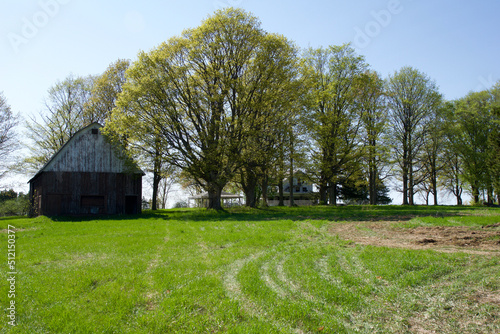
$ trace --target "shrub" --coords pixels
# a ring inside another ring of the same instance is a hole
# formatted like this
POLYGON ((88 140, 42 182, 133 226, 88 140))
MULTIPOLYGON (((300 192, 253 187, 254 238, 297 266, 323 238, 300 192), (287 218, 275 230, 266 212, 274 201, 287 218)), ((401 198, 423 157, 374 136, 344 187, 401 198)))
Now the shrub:
POLYGON ((14 199, 6 200, 0 203, 0 216, 16 216, 27 215, 29 212, 29 201, 28 196, 20 196, 14 199))
POLYGON ((188 208, 188 203, 185 201, 179 201, 175 203, 174 208, 188 208))

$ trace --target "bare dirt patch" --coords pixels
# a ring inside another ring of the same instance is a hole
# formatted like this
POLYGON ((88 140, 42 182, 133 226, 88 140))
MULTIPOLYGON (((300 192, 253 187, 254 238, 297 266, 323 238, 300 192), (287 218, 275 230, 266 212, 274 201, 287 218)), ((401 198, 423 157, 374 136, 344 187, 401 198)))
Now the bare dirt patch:
POLYGON ((424 226, 413 228, 406 228, 395 226, 394 221, 380 221, 376 222, 359 222, 337 223, 330 225, 329 232, 338 236, 343 239, 351 240, 358 244, 399 248, 418 249, 432 249, 445 252, 463 252, 483 254, 500 254, 500 224, 487 225, 482 228, 474 228, 462 226, 424 226))

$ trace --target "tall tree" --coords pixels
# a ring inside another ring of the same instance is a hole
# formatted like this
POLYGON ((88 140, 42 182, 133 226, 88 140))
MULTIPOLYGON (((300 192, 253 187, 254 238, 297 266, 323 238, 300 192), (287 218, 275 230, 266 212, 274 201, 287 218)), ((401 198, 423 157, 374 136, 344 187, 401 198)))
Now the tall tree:
POLYGON ((492 132, 494 121, 492 110, 491 95, 488 91, 482 91, 480 92, 473 92, 458 101, 454 119, 455 123, 453 144, 455 153, 459 155, 463 163, 463 177, 470 186, 471 192, 475 202, 478 203, 481 189, 487 190, 489 199, 487 201, 492 202, 492 189, 493 189, 488 160, 490 152, 488 141, 492 132))
POLYGON ((174 166, 169 165, 168 168, 165 168, 162 173, 162 178, 159 185, 158 195, 158 199, 159 205, 162 209, 167 209, 166 204, 171 190, 174 184, 178 183, 178 175, 177 171, 174 166))
POLYGON ((461 157, 455 150, 457 137, 456 135, 457 131, 456 112, 458 101, 446 101, 442 106, 440 112, 443 119, 442 127, 443 145, 443 164, 442 172, 440 175, 440 185, 449 193, 455 196, 457 205, 463 205, 462 196, 464 187, 463 172, 463 163, 461 157))
POLYGON ((0 164, 0 178, 6 174, 8 167, 6 163, 10 154, 18 147, 16 136, 14 129, 18 122, 18 117, 12 112, 11 108, 3 94, 3 92, 0 92, 0 160, 2 161, 0 164))
MULTIPOLYGON (((101 75, 97 77, 93 86, 90 97, 85 106, 85 116, 88 122, 97 122, 104 124, 109 118, 113 109, 115 108, 117 99, 123 88, 123 86, 126 81, 126 72, 130 65, 130 61, 120 59, 109 65, 105 72, 101 75)), ((162 144, 157 131, 152 128, 148 127, 144 129, 148 133, 142 137, 143 141, 127 141, 126 137, 119 139, 127 144, 130 152, 137 160, 142 162, 146 171, 152 173, 152 210, 157 210, 158 206, 159 186, 168 167, 166 162, 165 153, 166 148, 162 144)), ((116 134, 112 134, 108 131, 108 136, 116 138, 116 134)))
POLYGON ((460 156, 455 153, 454 150, 450 149, 449 145, 446 145, 444 149, 444 153, 443 157, 446 162, 443 166, 441 176, 440 183, 447 191, 455 196, 457 205, 463 205, 462 195, 464 187, 462 178, 463 172, 463 164, 460 156))
POLYGON ((404 67, 386 80, 386 90, 388 99, 389 117, 394 157, 399 167, 399 172, 402 179, 403 205, 414 205, 415 184, 418 183, 416 179, 416 173, 420 167, 418 165, 418 157, 424 145, 429 123, 429 117, 439 104, 441 100, 441 96, 434 81, 416 69, 409 67, 404 67))
POLYGON ((48 97, 45 103, 45 113, 41 115, 41 120, 39 121, 32 117, 26 126, 27 130, 26 135, 33 142, 29 148, 31 152, 31 156, 24 160, 27 167, 30 171, 35 171, 42 167, 67 141, 67 140, 88 123, 85 116, 85 106, 90 96, 94 78, 90 76, 86 77, 75 77, 71 75, 63 81, 58 82, 48 90, 48 97))
POLYGON ((490 133, 489 140, 489 158, 488 162, 490 175, 491 175, 492 183, 494 189, 497 197, 496 201, 500 206, 500 81, 493 86, 491 90, 492 100, 492 124, 491 122, 492 129, 490 133))
POLYGON ((97 122, 104 125, 111 112, 115 107, 116 100, 126 80, 125 75, 126 71, 130 65, 130 61, 128 60, 119 59, 108 66, 104 73, 96 77, 94 81, 89 99, 86 101, 84 111, 84 117, 87 123, 97 122))
POLYGON ((420 157, 422 166, 422 171, 424 188, 428 189, 428 193, 433 195, 433 204, 438 206, 438 177, 444 167, 445 161, 443 158, 444 150, 443 151, 444 143, 444 121, 440 111, 441 107, 431 111, 427 133, 420 157))
MULTIPOLYGON (((359 90, 359 106, 361 110, 361 116, 360 120, 363 128, 363 140, 364 150, 362 159, 367 170, 368 188, 369 204, 374 205, 379 202, 378 195, 383 184, 383 180, 386 176, 386 169, 388 165, 388 153, 383 137, 385 133, 387 125, 386 109, 386 102, 384 90, 384 82, 377 72, 368 71, 361 76, 361 84, 359 90)), ((387 198, 380 199, 385 203, 387 198)))
POLYGON ((274 74, 272 78, 267 79, 264 83, 263 89, 256 98, 256 105, 259 109, 254 111, 255 117, 248 118, 247 130, 243 139, 242 151, 240 157, 240 166, 238 170, 239 180, 246 197, 246 206, 255 207, 257 203, 259 188, 262 195, 263 205, 267 205, 267 190, 271 171, 279 156, 279 148, 287 138, 298 112, 298 102, 301 95, 302 86, 298 78, 297 50, 285 40, 278 36, 273 36, 263 44, 263 52, 269 57, 266 61, 268 69, 274 74))
POLYGON ((291 43, 281 36, 264 33, 257 18, 241 10, 229 8, 216 13, 203 22, 200 27, 186 31, 179 37, 174 38, 148 53, 141 53, 128 72, 129 78, 119 99, 118 107, 113 113, 114 127, 138 139, 146 133, 143 129, 150 128, 160 135, 162 144, 169 148, 167 154, 169 162, 183 169, 209 193, 209 208, 221 209, 221 191, 233 177, 241 162, 240 156, 253 125, 263 117, 261 111, 266 109, 267 100, 276 89, 277 78, 284 78, 279 72, 287 68, 281 65, 294 56, 295 49, 291 43))
POLYGON ((360 131, 359 110, 356 104, 357 95, 361 74, 365 72, 367 66, 362 56, 358 56, 350 45, 332 46, 326 49, 308 50, 304 58, 303 75, 307 78, 310 89, 306 105, 310 118, 308 125, 316 148, 314 158, 318 167, 318 180, 320 195, 320 202, 326 204, 328 195, 330 204, 335 206, 338 194, 338 186, 348 174, 350 164, 355 163, 360 155, 359 135, 360 131))

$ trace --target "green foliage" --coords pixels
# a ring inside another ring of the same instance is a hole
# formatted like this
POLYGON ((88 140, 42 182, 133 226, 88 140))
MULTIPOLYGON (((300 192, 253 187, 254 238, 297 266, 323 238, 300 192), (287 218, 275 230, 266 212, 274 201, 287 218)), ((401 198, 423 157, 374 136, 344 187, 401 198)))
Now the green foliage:
POLYGON ((460 177, 469 185, 475 202, 479 202, 479 194, 481 190, 485 189, 488 193, 489 202, 492 202, 493 189, 498 181, 497 173, 498 167, 497 148, 495 148, 496 139, 498 135, 498 115, 496 115, 495 100, 494 95, 487 91, 469 93, 466 97, 456 101, 449 106, 447 131, 449 143, 454 153, 460 158, 462 170, 460 177))
POLYGON ((363 166, 365 178, 368 178, 368 194, 369 200, 372 205, 379 203, 389 204, 386 194, 380 194, 379 189, 385 188, 382 181, 388 175, 390 154, 385 135, 388 131, 387 107, 386 98, 384 90, 384 82, 378 73, 369 71, 362 75, 361 79, 359 104, 361 109, 362 139, 364 149, 361 159, 363 166), (379 199, 379 195, 383 197, 379 199))
POLYGON ((491 107, 492 111, 491 130, 488 141, 489 147, 488 166, 490 175, 490 179, 492 182, 492 186, 497 196, 497 203, 500 204, 500 81, 491 89, 492 101, 492 105, 491 107))
POLYGON ((411 67, 404 67, 386 79, 386 93, 388 97, 389 118, 391 126, 390 135, 392 142, 393 155, 397 165, 396 169, 402 180, 403 204, 414 205, 414 196, 417 191, 415 187, 419 182, 417 178, 417 172, 421 167, 419 163, 419 157, 426 142, 432 117, 437 111, 440 105, 442 97, 438 91, 437 85, 425 74, 411 67))
POLYGON ((387 188, 379 178, 376 182, 374 191, 376 192, 375 201, 371 202, 370 197, 371 199, 369 186, 364 182, 352 182, 355 180, 348 180, 350 182, 342 183, 339 191, 339 198, 346 204, 350 205, 355 204, 359 205, 364 204, 378 205, 379 204, 387 205, 391 203, 392 199, 388 196, 390 191, 388 187, 387 188))
MULTIPOLYGON (((500 201, 500 82, 488 90, 469 94, 460 100, 443 102, 436 83, 418 69, 405 66, 383 80, 349 44, 306 50, 301 58, 295 44, 284 36, 264 31, 258 18, 242 9, 228 8, 216 12, 195 28, 188 29, 147 52, 140 52, 136 61, 118 60, 97 77, 69 77, 50 88, 41 120, 31 119, 27 125, 31 154, 17 170, 36 172, 77 131, 91 122, 106 123, 105 134, 120 147, 125 147, 126 157, 139 160, 144 170, 153 173, 153 210, 157 207, 160 183, 177 167, 185 185, 209 192, 209 208, 221 209, 220 195, 224 187, 234 185, 245 193, 248 206, 256 207, 261 196, 265 207, 269 185, 281 188, 284 178, 292 179, 295 169, 305 170, 310 178, 319 188, 320 203, 336 204, 337 199, 376 203, 388 203, 385 181, 395 176, 403 186, 395 189, 403 193, 403 204, 415 204, 415 195, 421 193, 429 201, 430 194, 434 194, 434 205, 438 204, 438 188, 442 187, 455 196, 461 206, 463 189, 469 190, 477 203, 481 192, 486 192, 489 205, 500 201)), ((14 148, 11 129, 18 121, 0 94, 0 159, 14 148)))
POLYGON ((183 208, 188 208, 188 203, 184 201, 179 201, 175 203, 174 208, 178 209, 183 208))
POLYGON ((29 144, 30 156, 24 159, 23 166, 24 171, 35 172, 39 170, 73 135, 85 126, 89 124, 89 120, 86 118, 85 105, 90 97, 92 87, 94 78, 92 76, 84 77, 75 77, 71 75, 64 80, 58 82, 49 89, 47 100, 45 104, 46 109, 44 114, 41 114, 41 120, 37 120, 33 117, 26 123, 26 137, 32 141, 29 144))
POLYGON ((302 68, 303 76, 310 87, 305 106, 309 116, 307 124, 310 135, 313 141, 314 152, 313 157, 317 171, 317 182, 320 187, 320 201, 326 204, 326 193, 330 188, 330 204, 335 204, 337 184, 344 178, 349 178, 352 164, 356 164, 361 152, 359 143, 360 121, 360 113, 356 103, 361 81, 361 76, 367 68, 364 58, 356 54, 353 48, 349 45, 331 46, 326 49, 309 49, 305 55, 302 68))
POLYGON ((0 216, 23 216, 28 215, 30 206, 28 194, 18 193, 20 194, 15 193, 12 189, 8 191, 2 191, 0 194, 0 216))
POLYGON ((8 190, 4 190, 0 191, 0 202, 3 202, 7 200, 16 199, 18 196, 18 194, 12 189, 8 190))
POLYGON ((125 82, 125 72, 130 65, 130 61, 119 59, 108 66, 104 73, 96 77, 91 89, 91 96, 85 103, 84 117, 88 123, 97 122, 104 126, 106 120, 115 106, 115 102, 119 93, 122 91, 122 87, 125 82))
POLYGON ((0 178, 11 168, 9 159, 11 154, 17 149, 19 148, 19 144, 17 138, 14 128, 18 125, 18 121, 19 117, 12 112, 11 108, 3 94, 0 90, 0 178))
POLYGON ((263 141, 254 133, 270 135, 269 129, 275 129, 274 123, 283 118, 278 109, 286 113, 286 98, 280 96, 289 90, 288 83, 294 74, 295 47, 282 36, 265 33, 261 28, 257 18, 241 10, 230 8, 216 13, 207 19, 197 28, 184 31, 180 37, 173 38, 147 53, 143 52, 127 72, 127 80, 107 128, 120 134, 132 142, 146 143, 152 137, 159 140, 162 147, 168 148, 165 153, 168 161, 186 172, 210 194, 210 208, 220 209, 220 194, 224 186, 231 180, 242 163, 242 154, 257 151, 263 141))

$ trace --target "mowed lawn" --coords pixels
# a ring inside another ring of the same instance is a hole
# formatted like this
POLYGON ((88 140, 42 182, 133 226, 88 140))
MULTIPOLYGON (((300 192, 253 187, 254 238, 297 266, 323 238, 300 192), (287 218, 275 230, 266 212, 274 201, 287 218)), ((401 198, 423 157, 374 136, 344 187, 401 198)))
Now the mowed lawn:
POLYGON ((332 232, 332 225, 363 221, 376 221, 395 228, 416 228, 423 225, 460 225, 479 230, 486 226, 493 230, 500 221, 500 209, 442 207, 355 206, 334 208, 326 207, 253 209, 238 208, 223 213, 201 210, 169 210, 135 216, 88 218, 0 218, 2 258, 0 299, 2 307, 0 332, 27 333, 340 333, 500 333, 500 239, 498 251, 476 252, 450 250, 393 248, 359 244, 332 232), (7 252, 9 224, 16 232, 16 273, 15 298, 9 298, 7 252), (16 327, 9 326, 6 307, 13 299, 16 304, 16 327))

